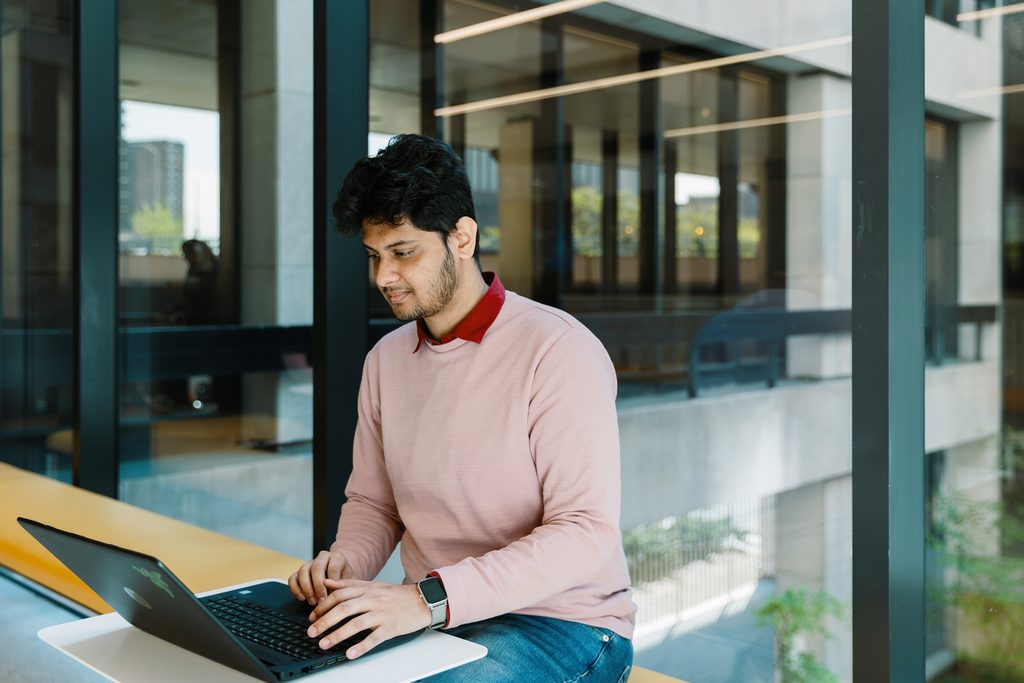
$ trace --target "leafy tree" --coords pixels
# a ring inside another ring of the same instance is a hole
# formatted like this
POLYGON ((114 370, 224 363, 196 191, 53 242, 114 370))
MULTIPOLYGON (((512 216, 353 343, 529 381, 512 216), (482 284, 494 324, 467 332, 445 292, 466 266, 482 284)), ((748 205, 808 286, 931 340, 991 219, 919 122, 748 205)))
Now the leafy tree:
POLYGON ((682 256, 689 257, 702 257, 713 258, 717 256, 719 235, 718 228, 718 203, 704 202, 692 202, 677 208, 677 253, 682 256))
POLYGON ((183 236, 183 221, 172 214, 168 207, 162 204, 146 204, 132 214, 131 224, 133 232, 139 235, 149 237, 175 237, 179 238, 183 236))
MULTIPOLYGON (((603 204, 603 195, 598 189, 587 186, 580 186, 572 189, 572 230, 574 251, 577 255, 595 257, 603 253, 602 231, 601 220, 603 204)), ((636 193, 627 191, 618 193, 618 255, 623 256, 636 256, 639 237, 639 198, 636 193)))
POLYGON ((819 634, 827 638, 831 637, 826 621, 828 617, 846 620, 846 606, 835 597, 823 591, 810 591, 800 587, 789 589, 765 602, 756 613, 760 625, 771 627, 775 631, 776 660, 781 683, 839 683, 839 678, 817 660, 812 653, 798 651, 797 638, 802 634, 819 634))

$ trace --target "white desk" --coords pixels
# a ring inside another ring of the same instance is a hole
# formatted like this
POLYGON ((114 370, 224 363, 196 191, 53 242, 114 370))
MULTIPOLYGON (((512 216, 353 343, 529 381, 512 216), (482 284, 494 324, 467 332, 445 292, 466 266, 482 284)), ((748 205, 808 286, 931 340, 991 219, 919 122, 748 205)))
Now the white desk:
MULTIPOLYGON (((256 679, 151 635, 132 626, 115 612, 45 628, 37 632, 40 639, 89 668, 114 681, 126 683, 168 683, 216 681, 230 683, 250 682, 256 679)), ((413 640, 378 653, 372 652, 357 659, 296 680, 314 683, 403 683, 416 680, 486 656, 487 648, 440 632, 428 631, 413 640)))

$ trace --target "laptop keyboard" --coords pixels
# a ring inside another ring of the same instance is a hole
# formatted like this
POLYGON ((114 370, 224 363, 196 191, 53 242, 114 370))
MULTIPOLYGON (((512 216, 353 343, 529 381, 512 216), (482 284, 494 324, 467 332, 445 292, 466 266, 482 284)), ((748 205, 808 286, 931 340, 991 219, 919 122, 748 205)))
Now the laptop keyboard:
POLYGON ((204 600, 204 605, 236 636, 259 644, 299 661, 303 661, 330 655, 335 656, 330 663, 345 660, 344 651, 364 633, 326 650, 321 649, 318 645, 319 639, 310 638, 306 632, 308 627, 295 623, 282 615, 259 604, 233 595, 204 600))

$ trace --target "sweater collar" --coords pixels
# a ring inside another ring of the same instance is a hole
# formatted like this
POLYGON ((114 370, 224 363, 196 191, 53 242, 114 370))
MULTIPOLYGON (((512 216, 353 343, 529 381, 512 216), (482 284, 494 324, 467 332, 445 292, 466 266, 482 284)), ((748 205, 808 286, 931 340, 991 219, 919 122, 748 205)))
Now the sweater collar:
POLYGON ((506 292, 496 273, 486 271, 482 276, 489 287, 482 298, 464 319, 458 323, 452 331, 438 340, 432 338, 426 325, 422 319, 416 320, 417 340, 413 353, 417 352, 424 343, 432 345, 445 344, 459 338, 479 344, 494 321, 501 309, 506 297, 506 292))

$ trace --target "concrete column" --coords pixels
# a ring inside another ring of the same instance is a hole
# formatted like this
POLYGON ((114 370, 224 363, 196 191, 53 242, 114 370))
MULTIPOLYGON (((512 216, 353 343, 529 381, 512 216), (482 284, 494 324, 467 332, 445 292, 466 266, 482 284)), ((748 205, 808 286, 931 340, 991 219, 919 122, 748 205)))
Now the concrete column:
MULTIPOLYGON (((242 144, 240 169, 241 197, 241 310, 243 324, 310 325, 312 321, 312 225, 313 11, 312 0, 256 0, 242 4, 241 107, 242 144)), ((294 369, 280 374, 245 378, 244 409, 247 413, 265 413, 278 417, 278 441, 311 438, 312 395, 310 370, 296 357, 294 369)))
POLYGON ((498 267, 504 284, 509 289, 525 296, 532 296, 534 276, 534 238, 535 200, 533 187, 534 175, 534 161, 533 157, 535 126, 533 120, 521 120, 503 125, 499 134, 499 219, 501 227, 498 267))
MULTIPOLYGON (((851 479, 848 475, 822 482, 810 484, 776 495, 775 558, 776 591, 780 593, 792 588, 801 588, 811 591, 825 591, 850 607, 852 584, 852 555, 851 479)), ((826 624, 834 638, 827 639, 821 634, 807 634, 798 645, 802 650, 812 654, 842 680, 852 680, 852 654, 849 644, 852 638, 849 624, 831 619, 826 624)))
MULTIPOLYGON (((852 301, 852 251, 851 118, 846 115, 788 124, 787 157, 788 162, 787 195, 787 306, 790 310, 811 309, 849 309, 852 301)), ((848 376, 851 369, 851 343, 848 335, 813 336, 788 340, 788 372, 791 377, 822 378, 848 376)), ((793 76, 789 81, 787 113, 799 113, 837 110, 850 107, 851 92, 848 80, 828 75, 793 76)))
MULTIPOLYGON (((959 284, 958 300, 961 305, 998 303, 1002 297, 1001 269, 998 265, 1001 261, 1001 196, 1003 188, 1001 122, 997 119, 961 123, 958 154, 960 163, 959 184, 959 250, 959 284)), ((981 341, 981 355, 983 359, 999 358, 1001 334, 1001 322, 983 327, 981 341)), ((974 325, 961 325, 959 331, 960 358, 971 359, 975 357, 976 339, 974 325)))

